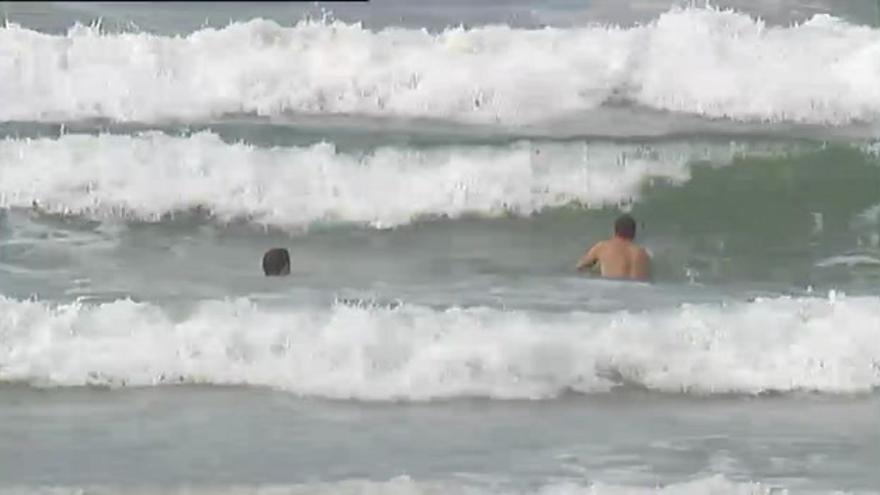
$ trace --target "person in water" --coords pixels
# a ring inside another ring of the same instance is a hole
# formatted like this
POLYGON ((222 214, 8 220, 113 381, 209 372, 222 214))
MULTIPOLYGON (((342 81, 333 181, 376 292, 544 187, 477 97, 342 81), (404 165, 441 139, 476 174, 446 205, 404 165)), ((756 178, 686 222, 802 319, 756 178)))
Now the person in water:
POLYGON ((266 276, 284 276, 290 274, 290 257, 287 249, 281 248, 274 248, 269 250, 264 254, 262 262, 263 271, 266 276))
POLYGON ((636 223, 632 216, 625 214, 616 219, 614 226, 614 234, 610 239, 598 242, 579 260, 576 266, 577 271, 584 270, 592 267, 597 263, 599 264, 601 276, 605 278, 646 280, 650 279, 650 258, 645 249, 634 243, 636 231, 636 223))

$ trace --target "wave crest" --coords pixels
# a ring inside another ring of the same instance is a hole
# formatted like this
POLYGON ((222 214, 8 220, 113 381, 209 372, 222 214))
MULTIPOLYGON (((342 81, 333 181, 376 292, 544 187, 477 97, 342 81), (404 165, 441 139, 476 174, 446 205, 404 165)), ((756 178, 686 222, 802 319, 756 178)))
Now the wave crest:
POLYGON ((125 217, 154 222, 173 212, 197 208, 207 210, 223 221, 244 218, 257 223, 283 227, 303 227, 315 222, 365 223, 378 227, 394 227, 422 217, 515 214, 525 215, 571 203, 599 206, 637 199, 645 180, 661 178, 679 183, 689 179, 689 162, 703 158, 728 163, 741 149, 736 145, 709 146, 677 144, 648 147, 639 145, 522 143, 501 147, 482 146, 421 149, 386 147, 362 153, 343 153, 327 142, 304 147, 262 149, 246 144, 226 144, 214 133, 201 133, 186 137, 171 137, 157 132, 137 136, 67 135, 57 139, 13 140, 0 141, 0 161, 4 163, 0 183, 0 207, 30 207, 35 200, 43 210, 54 213, 78 214, 96 218, 125 217))
POLYGON ((336 306, 322 309, 264 309, 248 299, 203 302, 190 316, 175 321, 155 305, 123 301, 93 305, 54 305, 0 298, 0 380, 47 386, 107 385, 116 386, 151 386, 166 383, 230 384, 273 387, 308 396, 371 400, 422 400, 456 397, 547 399, 569 391, 592 393, 627 385, 665 392, 706 394, 811 391, 830 393, 865 393, 880 385, 880 318, 877 297, 847 298, 833 295, 828 299, 781 298, 726 305, 691 305, 642 313, 573 313, 559 315, 485 308, 436 310, 407 304, 396 308, 336 306))
POLYGON ((450 28, 438 33, 394 27, 374 32, 352 23, 307 21, 288 28, 266 19, 234 24, 222 29, 206 28, 185 36, 166 37, 142 33, 102 34, 98 29, 78 25, 62 36, 47 35, 14 25, 0 28, 0 120, 71 120, 103 118, 119 121, 203 120, 223 115, 244 113, 271 116, 287 113, 364 115, 438 119, 489 124, 522 125, 575 115, 609 103, 625 102, 650 108, 738 120, 838 124, 875 119, 880 112, 880 30, 851 25, 823 14, 792 27, 770 27, 748 15, 709 8, 687 8, 668 11, 649 24, 630 28, 592 26, 575 28, 517 29, 500 25, 469 29, 450 28))

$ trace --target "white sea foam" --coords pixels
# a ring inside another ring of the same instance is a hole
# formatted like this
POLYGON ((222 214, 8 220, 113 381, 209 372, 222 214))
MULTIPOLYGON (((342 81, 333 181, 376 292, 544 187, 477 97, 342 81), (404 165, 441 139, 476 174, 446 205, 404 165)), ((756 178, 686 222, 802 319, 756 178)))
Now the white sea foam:
POLYGON ((868 226, 872 224, 880 224, 880 202, 867 208, 856 217, 856 224, 859 226, 868 226))
POLYGON ((814 266, 821 267, 846 266, 880 266, 880 259, 868 255, 852 254, 842 255, 834 256, 818 261, 814 266))
MULTIPOLYGON (((197 486, 189 486, 184 489, 171 488, 127 487, 122 490, 133 495, 173 494, 186 495, 218 494, 223 495, 323 495, 443 495, 450 494, 473 495, 697 495, 771 495, 790 492, 784 487, 773 483, 747 482, 736 482, 721 476, 706 476, 683 482, 651 487, 573 481, 552 483, 532 489, 505 488, 464 484, 460 482, 444 481, 418 481, 406 476, 401 476, 385 481, 349 480, 334 482, 319 482, 291 485, 237 486, 201 488, 197 486)), ((86 493, 99 495, 118 493, 120 488, 95 486, 87 489, 55 487, 35 488, 0 488, 0 494, 64 495, 86 493)), ((841 495, 849 492, 825 490, 799 490, 795 493, 812 495, 829 494, 841 495)))
POLYGON ((34 200, 46 211, 86 215, 99 218, 122 216, 154 221, 165 214, 196 207, 205 208, 221 219, 246 218, 255 222, 280 226, 301 226, 320 221, 358 222, 381 226, 396 226, 424 216, 457 216, 468 213, 494 215, 507 213, 526 214, 574 202, 596 206, 637 199, 645 180, 657 177, 680 183, 690 178, 689 162, 707 159, 715 164, 728 162, 743 151, 738 145, 669 144, 657 146, 570 143, 562 144, 524 142, 506 146, 445 147, 422 150, 388 147, 361 153, 343 153, 327 142, 305 147, 264 149, 244 144, 226 144, 216 134, 202 133, 186 137, 171 137, 157 132, 135 136, 101 135, 67 135, 58 139, 0 140, 0 207, 30 207, 34 200))
POLYGON ((647 25, 628 28, 594 26, 529 30, 498 26, 447 29, 439 33, 399 28, 371 31, 353 23, 308 21, 286 28, 272 21, 256 20, 169 38, 145 33, 103 34, 96 28, 76 25, 65 35, 48 35, 10 24, 0 29, 0 120, 68 120, 100 117, 123 121, 153 121, 165 119, 204 119, 232 113, 249 113, 270 116, 289 112, 432 118, 479 123, 523 125, 580 113, 606 103, 622 101, 657 109, 736 119, 836 124, 875 119, 880 113, 880 30, 855 25, 821 14, 800 25, 774 28, 744 14, 707 8, 672 9, 647 25))
POLYGON ((485 308, 439 310, 410 305, 394 308, 346 306, 270 309, 245 299, 203 302, 189 316, 173 319, 155 305, 125 301, 91 305, 73 304, 55 306, 40 302, 0 298, 0 380, 43 386, 74 386, 92 384, 116 386, 150 386, 167 383, 229 384, 272 387, 307 396, 372 400, 422 400, 470 396, 497 398, 546 399, 570 391, 594 394, 624 384, 665 392, 702 394, 813 391, 828 393, 864 393, 880 385, 880 299, 872 297, 853 298, 832 294, 827 298, 780 298, 725 305, 694 305, 644 312, 550 314, 485 308))

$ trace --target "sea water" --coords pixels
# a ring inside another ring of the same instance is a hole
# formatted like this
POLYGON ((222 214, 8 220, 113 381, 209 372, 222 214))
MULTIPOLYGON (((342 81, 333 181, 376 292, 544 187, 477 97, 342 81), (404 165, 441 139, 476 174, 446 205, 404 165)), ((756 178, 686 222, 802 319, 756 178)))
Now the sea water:
POLYGON ((0 37, 0 493, 245 493, 489 494, 652 493, 878 493, 880 484, 880 174, 880 18, 873 2, 721 2, 711 5, 664 2, 375 2, 367 4, 0 4, 7 19, 0 37), (603 281, 572 270, 588 245, 607 236, 621 211, 637 218, 638 240, 653 255, 653 283, 603 281), (289 278, 265 278, 259 263, 270 247, 287 247, 293 260, 289 278))

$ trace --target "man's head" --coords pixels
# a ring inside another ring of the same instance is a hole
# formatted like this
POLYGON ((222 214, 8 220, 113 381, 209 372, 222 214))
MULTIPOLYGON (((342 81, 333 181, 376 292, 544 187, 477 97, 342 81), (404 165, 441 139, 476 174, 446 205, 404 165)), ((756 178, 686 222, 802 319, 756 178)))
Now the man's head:
POLYGON ((632 240, 635 238, 636 230, 636 223, 632 216, 628 214, 623 214, 616 219, 614 225, 614 236, 628 240, 632 240))
POLYGON ((290 258, 287 249, 281 248, 274 248, 269 250, 264 254, 262 262, 263 270, 266 276, 279 276, 288 275, 290 272, 290 258))

